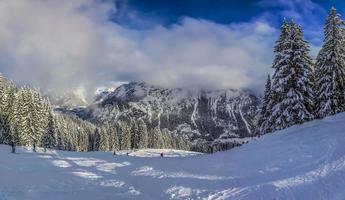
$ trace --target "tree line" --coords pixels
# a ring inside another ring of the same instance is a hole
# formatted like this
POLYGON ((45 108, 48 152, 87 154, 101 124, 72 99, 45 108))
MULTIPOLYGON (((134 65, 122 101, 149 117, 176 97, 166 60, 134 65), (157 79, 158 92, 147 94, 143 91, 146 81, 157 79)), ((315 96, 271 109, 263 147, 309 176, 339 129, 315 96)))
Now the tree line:
POLYGON ((16 145, 27 146, 33 146, 33 150, 36 151, 36 146, 61 150, 76 151, 110 151, 115 152, 119 150, 139 149, 146 148, 169 148, 187 150, 191 149, 189 143, 181 137, 175 136, 167 129, 162 130, 158 127, 152 129, 148 129, 145 122, 141 119, 134 121, 118 121, 113 123, 97 124, 93 124, 76 117, 60 113, 54 111, 48 99, 42 97, 38 91, 29 87, 24 87, 18 88, 11 82, 2 76, 0 76, 0 143, 12 145, 14 153, 16 145))
POLYGON ((310 56, 310 48, 308 42, 304 39, 301 26, 293 22, 284 21, 281 27, 281 32, 274 49, 275 57, 272 66, 274 72, 272 76, 268 75, 264 94, 260 108, 259 113, 258 127, 261 134, 272 132, 279 130, 317 118, 321 118, 345 111, 345 35, 344 22, 337 12, 335 8, 331 8, 324 27, 324 41, 321 49, 318 54, 315 63, 310 56))

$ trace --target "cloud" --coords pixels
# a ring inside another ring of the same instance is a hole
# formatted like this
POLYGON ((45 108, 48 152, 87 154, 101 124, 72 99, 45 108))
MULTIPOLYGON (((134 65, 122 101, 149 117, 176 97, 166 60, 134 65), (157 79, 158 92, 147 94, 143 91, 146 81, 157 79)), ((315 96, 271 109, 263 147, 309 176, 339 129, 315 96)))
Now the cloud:
POLYGON ((140 72, 144 75, 143 79, 147 79, 151 76, 160 78, 150 80, 155 84, 172 85, 177 86, 227 88, 244 88, 253 87, 261 84, 261 78, 266 76, 269 69, 272 58, 272 49, 273 45, 272 36, 275 36, 276 30, 263 22, 232 24, 228 26, 213 23, 208 21, 189 18, 185 18, 180 24, 167 28, 160 27, 150 31, 144 41, 141 43, 145 49, 143 52, 145 57, 143 66, 147 66, 144 70, 149 69, 149 73, 140 72))
POLYGON ((92 91, 98 86, 113 81, 145 81, 152 84, 168 87, 213 88, 262 88, 266 76, 272 62, 274 41, 277 35, 277 30, 264 20, 260 20, 243 23, 235 23, 227 25, 223 25, 204 20, 195 19, 186 17, 179 23, 167 27, 157 26, 151 29, 139 30, 130 29, 109 21, 109 13, 116 12, 116 8, 107 1, 81 0, 0 0, 0 70, 18 83, 28 83, 42 88, 63 91, 70 89, 85 87, 88 91, 92 91))

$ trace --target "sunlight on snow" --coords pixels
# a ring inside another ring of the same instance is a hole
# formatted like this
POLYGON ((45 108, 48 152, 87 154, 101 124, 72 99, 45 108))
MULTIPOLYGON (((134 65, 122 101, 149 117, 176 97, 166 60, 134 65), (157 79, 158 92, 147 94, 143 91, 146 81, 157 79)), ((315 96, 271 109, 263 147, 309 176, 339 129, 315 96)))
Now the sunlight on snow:
POLYGON ((75 175, 83 178, 90 179, 98 179, 103 177, 101 176, 86 170, 81 170, 83 171, 71 172, 75 175))
POLYGON ((72 165, 66 161, 62 160, 53 160, 52 163, 53 165, 61 168, 65 168, 72 167, 72 165))
POLYGON ((153 169, 153 168, 148 166, 144 166, 134 171, 131 174, 135 176, 149 176, 161 179, 162 178, 187 178, 205 180, 222 180, 233 179, 233 177, 229 177, 210 175, 203 175, 193 174, 185 172, 165 172, 153 169))

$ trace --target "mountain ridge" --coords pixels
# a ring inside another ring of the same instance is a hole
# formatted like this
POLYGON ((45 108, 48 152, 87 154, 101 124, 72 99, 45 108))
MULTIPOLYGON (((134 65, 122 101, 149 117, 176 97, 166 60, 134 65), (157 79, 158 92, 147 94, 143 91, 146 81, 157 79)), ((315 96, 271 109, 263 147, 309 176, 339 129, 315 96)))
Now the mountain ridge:
POLYGON ((251 137, 256 135, 256 115, 259 103, 259 99, 254 94, 248 90, 238 90, 234 89, 222 90, 191 90, 179 88, 169 89, 150 85, 143 82, 132 82, 118 86, 114 91, 105 93, 97 97, 95 102, 84 108, 62 109, 57 108, 62 112, 76 115, 83 119, 96 123, 112 123, 118 121, 135 121, 142 118, 151 130, 157 126, 161 129, 167 129, 175 135, 179 135, 190 141, 193 145, 195 150, 206 152, 211 152, 228 149, 248 141, 251 137))

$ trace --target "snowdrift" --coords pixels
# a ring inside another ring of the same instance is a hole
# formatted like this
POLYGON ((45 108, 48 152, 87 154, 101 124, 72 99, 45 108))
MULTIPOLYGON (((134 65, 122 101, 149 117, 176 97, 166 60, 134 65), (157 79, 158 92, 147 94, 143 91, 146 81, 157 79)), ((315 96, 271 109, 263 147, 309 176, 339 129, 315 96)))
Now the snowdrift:
MULTIPOLYGON (((229 151, 207 155, 197 155, 182 157, 152 157, 150 151, 146 150, 137 152, 141 157, 121 155, 114 156, 110 153, 98 152, 74 152, 52 151, 34 153, 22 147, 17 154, 10 154, 10 146, 0 145, 0 199, 87 199, 213 199, 345 199, 345 113, 338 115, 292 127, 288 129, 270 134, 254 140, 247 144, 229 151)), ((152 151, 156 155, 158 151, 152 151)))

